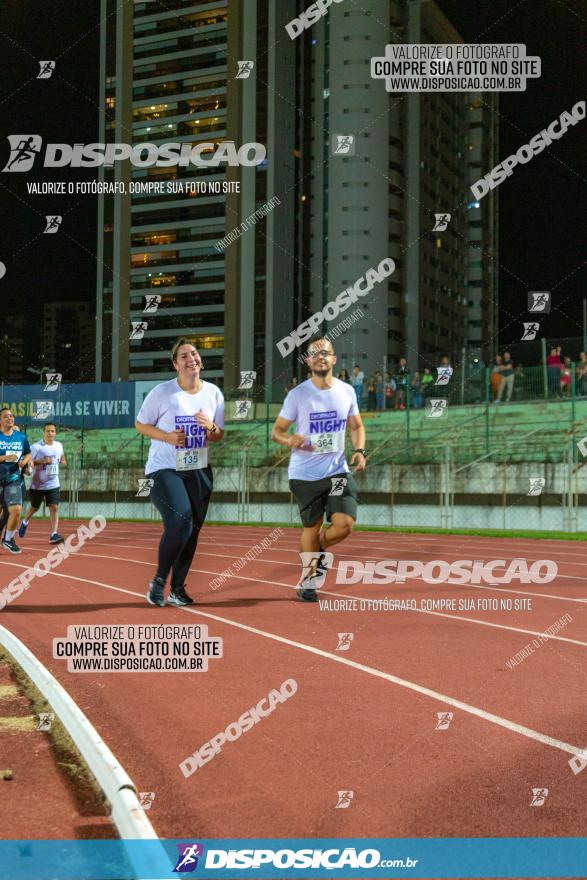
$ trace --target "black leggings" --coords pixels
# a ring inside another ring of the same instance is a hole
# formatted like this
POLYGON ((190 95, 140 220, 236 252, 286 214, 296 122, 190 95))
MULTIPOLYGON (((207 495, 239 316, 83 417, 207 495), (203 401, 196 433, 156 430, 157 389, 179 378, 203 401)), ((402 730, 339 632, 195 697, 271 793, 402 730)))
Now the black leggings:
POLYGON ((194 556, 200 531, 203 526, 213 486, 213 479, 211 466, 193 471, 177 472, 171 469, 163 469, 147 475, 155 480, 149 496, 163 518, 164 530, 159 547, 157 576, 165 581, 171 570, 171 589, 178 588, 184 585, 194 556))

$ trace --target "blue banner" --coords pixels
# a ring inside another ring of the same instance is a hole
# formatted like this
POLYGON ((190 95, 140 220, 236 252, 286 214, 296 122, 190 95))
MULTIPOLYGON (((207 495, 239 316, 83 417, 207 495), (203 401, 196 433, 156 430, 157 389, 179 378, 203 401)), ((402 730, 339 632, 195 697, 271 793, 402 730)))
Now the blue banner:
POLYGON ((83 428, 125 428, 134 426, 135 416, 135 382, 118 382, 109 383, 57 384, 54 390, 45 390, 45 384, 33 385, 4 385, 2 391, 2 406, 9 406, 19 427, 29 429, 41 426, 48 421, 53 420, 60 426, 83 428))
POLYGON ((565 838, 345 839, 242 839, 141 841, 99 840, 55 841, 0 841, 0 877, 16 880, 132 880, 138 877, 154 880, 170 880, 184 876, 228 878, 369 878, 505 878, 584 877, 587 863, 587 838, 565 838))

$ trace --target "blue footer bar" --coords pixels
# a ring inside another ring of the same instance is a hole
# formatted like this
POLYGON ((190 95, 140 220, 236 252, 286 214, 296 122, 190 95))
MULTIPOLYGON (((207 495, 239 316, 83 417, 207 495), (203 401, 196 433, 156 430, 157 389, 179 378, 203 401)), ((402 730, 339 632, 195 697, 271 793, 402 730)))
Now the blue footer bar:
POLYGON ((159 841, 55 841, 0 841, 0 878, 14 880, 171 880, 183 877, 250 878, 380 878, 502 878, 587 877, 587 837, 554 838, 358 839, 183 839, 159 841))

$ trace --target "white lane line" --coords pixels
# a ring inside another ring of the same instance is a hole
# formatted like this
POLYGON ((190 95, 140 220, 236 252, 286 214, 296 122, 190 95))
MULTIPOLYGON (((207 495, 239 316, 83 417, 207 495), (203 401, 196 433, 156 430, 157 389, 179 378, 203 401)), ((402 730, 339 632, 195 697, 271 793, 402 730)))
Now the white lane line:
MULTIPOLYGON (((188 607, 184 607, 178 610, 216 621, 268 639, 324 658, 399 686, 458 709, 510 731, 572 755, 581 755, 585 750, 540 732, 434 690, 383 671, 336 655, 318 648, 232 620, 213 614, 188 607)), ((101 582, 50 571, 47 575, 59 578, 71 579, 135 597, 145 599, 142 594, 101 582)), ((16 563, 6 563, 19 568, 27 568, 16 563)))
MULTIPOLYGON (((543 636, 545 633, 520 628, 442 612, 438 612, 416 608, 404 613, 415 613, 443 617, 457 621, 492 627, 505 630, 538 636, 543 636)), ((147 565, 155 569, 157 564, 140 560, 102 554, 84 553, 80 552, 79 556, 127 562, 133 565, 147 565)), ((234 580, 243 580, 265 585, 284 587, 291 590, 295 590, 297 586, 277 581, 268 581, 261 578, 247 577, 239 574, 234 580)), ((367 598, 363 596, 355 596, 349 593, 341 594, 328 590, 320 589, 321 595, 331 595, 338 598, 353 599, 359 600, 367 598)), ((560 641, 587 647, 587 642, 572 639, 565 637, 547 635, 549 640, 560 641)), ((214 572, 197 568, 190 568, 189 571, 194 573, 215 574, 214 572)), ((367 597, 374 600, 385 599, 392 599, 395 597, 367 597)))
MULTIPOLYGON (((113 543, 96 537, 93 542, 94 547, 110 547, 137 549, 136 540, 133 544, 113 543)), ((289 562, 284 560, 264 559, 259 556, 254 560, 264 564, 299 566, 300 562, 289 562)), ((500 590, 506 592, 513 592, 541 597, 556 598, 566 598, 570 601, 587 602, 587 599, 576 599, 569 597, 561 597, 538 593, 533 593, 526 591, 500 590)), ((562 574, 557 573, 556 578, 577 581, 587 581, 587 576, 562 574)), ((199 555, 207 555, 217 557, 237 559, 242 557, 229 554, 208 553, 204 551, 199 551, 199 555)), ((221 545, 225 548, 230 547, 243 547, 251 550, 251 544, 236 544, 223 541, 221 545)), ((479 587, 479 585, 471 584, 464 584, 459 581, 446 580, 443 584, 447 584, 466 587, 479 587)), ((348 554, 336 552, 336 559, 347 557, 356 561, 358 554, 348 554)), ((281 547, 275 547, 276 552, 287 552, 299 556, 299 551, 281 547)), ((208 545, 218 547, 217 542, 200 540, 197 548, 208 545)), ((425 583, 420 576, 407 578, 408 581, 425 583)), ((371 560, 388 560, 390 556, 382 557, 371 556, 371 560)), ((436 584, 433 586, 441 586, 442 584, 436 584)), ((482 589, 488 589, 485 585, 482 589)), ((494 590, 493 584, 490 588, 494 590)), ((153 542, 149 545, 153 547, 153 542)), ((31 539, 34 541, 39 539, 31 539)))

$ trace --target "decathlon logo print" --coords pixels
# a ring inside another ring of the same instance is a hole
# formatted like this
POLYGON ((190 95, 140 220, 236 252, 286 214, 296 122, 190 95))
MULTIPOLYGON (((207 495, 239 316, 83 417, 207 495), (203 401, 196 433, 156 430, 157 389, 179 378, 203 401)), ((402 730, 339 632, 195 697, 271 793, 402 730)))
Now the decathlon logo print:
POLYGON ((155 792, 139 792, 138 795, 139 805, 141 809, 146 810, 150 809, 154 801, 156 794, 155 792))
POLYGON ((339 496, 343 495, 345 489, 347 484, 347 477, 336 477, 331 479, 331 489, 329 493, 330 496, 339 496))
POLYGON ((244 61, 238 61, 238 70, 235 79, 248 79, 254 67, 254 61, 242 60, 244 61))
POLYGON ((543 805, 549 793, 549 789, 545 788, 532 788, 532 797, 531 801, 530 806, 534 806, 538 807, 543 805))
POLYGON ((533 313, 537 312, 549 314, 551 310, 551 293, 544 291, 530 291, 528 294, 528 312, 533 313))
POLYGON ((337 792, 338 796, 338 801, 336 804, 335 808, 340 809, 345 809, 350 807, 354 794, 353 790, 342 790, 337 792))
POLYGON ((40 135, 9 135, 7 138, 10 145, 11 153, 8 162, 2 170, 5 172, 24 172, 29 171, 32 167, 36 157, 40 152, 42 143, 42 139, 40 135))
POLYGON ((235 409, 234 412, 234 419, 245 419, 247 418, 252 405, 252 401, 248 400, 239 400, 234 402, 235 409))
POLYGON ((37 728, 38 731, 50 731, 55 717, 54 713, 49 713, 43 712, 39 714, 39 718, 37 728))
POLYGON ((150 478, 139 479, 139 485, 138 490, 135 497, 148 497, 152 488, 154 484, 154 480, 150 478))
POLYGON ((148 328, 148 322, 132 322, 132 327, 131 332, 129 338, 131 340, 139 340, 143 338, 145 332, 148 328))
POLYGON ((52 74, 55 69, 56 65, 55 61, 49 60, 44 61, 39 61, 40 70, 37 76, 37 79, 47 79, 51 78, 52 74))
POLYGON ((47 215, 46 218, 46 226, 44 230, 44 234, 55 234, 59 229, 61 225, 62 221, 62 216, 58 215, 47 215))
POLYGON ((33 419, 38 420, 48 419, 54 417, 54 405, 53 401, 41 400, 33 400, 32 403, 33 407, 33 411, 32 415, 33 419))
POLYGON ((197 843, 193 844, 177 844, 178 852, 178 860, 173 872, 184 873, 191 873, 197 868, 199 858, 203 857, 204 849, 202 844, 197 843))
POLYGON ((534 340, 539 330, 540 324, 533 322, 523 322, 524 331, 520 341, 527 341, 534 340))
POLYGON ((348 135, 334 134, 333 153, 335 155, 342 155, 351 156, 355 155, 355 135, 348 135))
POLYGON ((158 294, 153 295, 145 295, 145 306, 142 312, 148 312, 155 313, 160 305, 162 297, 158 294))
POLYGON ((433 418, 441 418, 447 413, 447 399, 433 399, 431 398, 426 400, 425 409, 426 407, 426 416, 433 418))
POLYGON ((354 634, 352 633, 338 633, 338 643, 336 649, 338 651, 348 651, 354 638, 354 634))
POLYGON ((541 478, 530 478, 530 487, 527 496, 540 496, 545 485, 545 478, 539 477, 541 478))
POLYGON ((44 390, 50 392, 58 390, 62 380, 62 374, 56 372, 54 373, 47 373, 45 377, 46 384, 44 390))
POLYGON ((452 720, 454 716, 452 712, 436 712, 437 718, 437 722, 434 730, 444 730, 448 729, 452 720))
POLYGON ((252 371, 240 371, 240 377, 241 375, 240 383, 238 387, 240 389, 251 389, 256 378, 256 371, 252 371))
POLYGON ((453 368, 450 366, 439 366, 437 369, 437 376, 436 381, 433 383, 438 386, 444 386, 448 385, 453 373, 453 368))
POLYGON ((435 223, 432 231, 444 231, 447 229, 451 219, 451 213, 435 213, 435 223))

